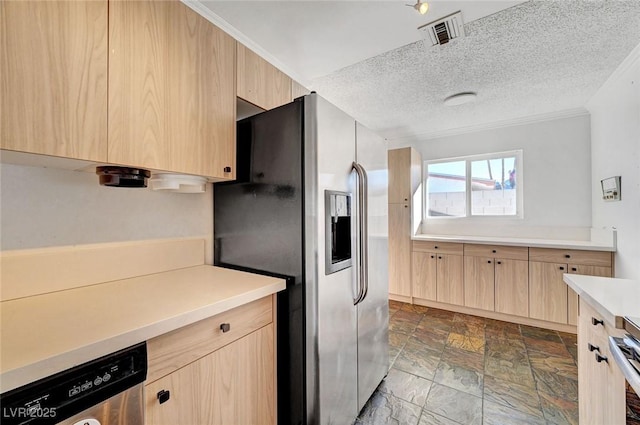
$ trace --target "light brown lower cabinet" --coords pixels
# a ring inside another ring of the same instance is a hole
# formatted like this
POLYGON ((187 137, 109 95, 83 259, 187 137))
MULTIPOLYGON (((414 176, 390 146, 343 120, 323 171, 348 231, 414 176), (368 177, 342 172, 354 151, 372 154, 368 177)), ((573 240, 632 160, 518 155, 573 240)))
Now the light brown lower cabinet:
POLYGON ((262 328, 200 359, 185 366, 162 378, 145 386, 145 424, 152 425, 198 424, 202 425, 253 424, 275 424, 273 340, 273 323, 262 328), (169 398, 161 404, 158 395, 163 392, 169 392, 169 398))
POLYGON ((580 265, 576 264, 533 262, 529 263, 530 299, 530 317, 548 321, 576 325, 578 315, 577 294, 567 286, 563 279, 563 274, 567 273, 608 277, 612 276, 612 267, 580 265))
POLYGON ((502 313, 525 317, 529 317, 529 283, 528 276, 529 262, 523 260, 497 259, 495 262, 495 311, 502 313))
MULTIPOLYGON (((612 267, 581 265, 568 265, 569 274, 589 275, 603 277, 612 277, 612 267)), ((568 324, 574 325, 578 325, 578 295, 570 288, 568 288, 568 324)))
POLYGON ((147 341, 148 371, 145 386, 145 421, 147 425, 161 425, 196 424, 200 425, 253 424, 273 425, 276 421, 275 362, 273 305, 274 297, 268 296, 159 336, 147 341))
POLYGON ((568 313, 568 288, 566 284, 563 280, 563 274, 568 272, 566 264, 531 261, 529 264, 529 308, 531 318, 560 323, 567 323, 568 313))
POLYGON ((493 311, 495 306, 495 263, 494 258, 468 256, 464 256, 464 306, 493 311))
POLYGON ((464 292, 465 306, 475 308, 520 316, 527 317, 529 312, 528 303, 528 262, 523 260, 516 260, 486 257, 464 256, 464 292))
POLYGON ((418 252, 414 251, 412 254, 412 283, 413 297, 428 300, 457 305, 464 305, 463 261, 463 257, 459 255, 430 253, 426 252, 418 252))
POLYGON ((415 252, 412 252, 412 293, 413 297, 435 301, 437 300, 437 258, 435 253, 415 252))
POLYGON ((626 424, 625 395, 625 378, 611 355, 608 344, 608 335, 621 336, 624 332, 613 327, 605 320, 589 305, 584 300, 580 300, 580 313, 578 323, 578 363, 579 423, 583 425, 626 424), (592 318, 597 320, 594 324, 592 318), (601 324, 598 320, 603 320, 601 324))
POLYGON ((437 276, 436 280, 437 290, 437 301, 449 304, 460 305, 464 305, 463 259, 461 255, 441 254, 437 254, 437 276))

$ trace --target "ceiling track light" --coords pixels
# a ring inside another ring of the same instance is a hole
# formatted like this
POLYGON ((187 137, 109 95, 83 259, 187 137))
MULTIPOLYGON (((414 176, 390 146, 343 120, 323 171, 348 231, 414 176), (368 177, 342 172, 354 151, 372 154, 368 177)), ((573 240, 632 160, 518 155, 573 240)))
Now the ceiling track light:
POLYGON ((422 15, 426 14, 429 8, 429 6, 427 2, 423 2, 420 0, 416 0, 418 1, 414 4, 410 4, 406 5, 412 7, 422 15))

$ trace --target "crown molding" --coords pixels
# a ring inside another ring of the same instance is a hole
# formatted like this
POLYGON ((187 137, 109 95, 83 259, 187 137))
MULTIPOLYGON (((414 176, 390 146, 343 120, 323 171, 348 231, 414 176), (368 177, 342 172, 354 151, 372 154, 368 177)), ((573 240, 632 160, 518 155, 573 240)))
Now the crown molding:
POLYGON ((502 128, 535 123, 553 120, 570 118, 580 116, 589 115, 589 111, 585 108, 575 108, 565 110, 516 118, 491 122, 487 123, 433 132, 420 133, 406 136, 395 137, 385 136, 389 141, 393 143, 413 142, 422 141, 471 133, 502 128))
POLYGON ((251 39, 228 22, 211 10, 198 0, 179 0, 184 4, 225 32, 281 71, 300 84, 308 88, 311 83, 285 64, 280 61, 251 39))

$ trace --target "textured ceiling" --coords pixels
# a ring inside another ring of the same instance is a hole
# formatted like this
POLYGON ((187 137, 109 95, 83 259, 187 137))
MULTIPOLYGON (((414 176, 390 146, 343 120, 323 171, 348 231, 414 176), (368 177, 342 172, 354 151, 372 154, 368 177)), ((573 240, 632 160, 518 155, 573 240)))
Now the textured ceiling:
POLYGON ((567 112, 582 108, 626 57, 640 42, 640 0, 581 0, 483 1, 432 0, 430 12, 423 17, 405 5, 413 0, 373 1, 224 1, 198 0, 200 4, 223 20, 227 29, 279 66, 366 125, 389 139, 411 142, 466 128, 476 128, 543 115, 567 112), (443 46, 425 47, 417 27, 456 10, 462 10, 466 35, 443 46), (451 107, 444 106, 442 100, 456 92, 475 91, 479 95, 475 103, 451 107))
POLYGON ((421 40, 421 34, 417 28, 443 16, 462 10, 467 21, 472 21, 522 2, 522 0, 432 0, 429 12, 423 16, 404 4, 413 4, 416 0, 346 0, 332 1, 322 0, 252 1, 236 0, 232 1, 200 0, 201 4, 223 19, 235 29, 265 51, 289 72, 304 83, 308 83, 313 79, 388 51, 421 40))
POLYGON ((419 41, 355 64, 313 81, 313 89, 368 126, 390 139, 411 141, 423 139, 446 131, 583 107, 630 52, 640 41, 640 1, 599 1, 530 1, 466 24, 465 29, 467 36, 443 46, 426 47, 419 41), (443 98, 462 91, 478 92, 477 102, 448 108, 442 104, 443 98))

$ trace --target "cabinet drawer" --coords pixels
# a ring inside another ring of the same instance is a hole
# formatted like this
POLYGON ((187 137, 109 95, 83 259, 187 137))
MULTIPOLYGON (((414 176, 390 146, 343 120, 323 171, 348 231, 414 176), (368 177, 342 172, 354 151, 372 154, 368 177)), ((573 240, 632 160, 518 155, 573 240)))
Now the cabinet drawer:
POLYGON ((528 260, 529 256, 527 247, 500 246, 498 245, 470 244, 464 244, 464 256, 473 256, 495 258, 519 260, 528 260))
POLYGON ((603 343, 608 344, 608 335, 619 335, 622 330, 616 329, 613 324, 605 320, 603 316, 594 309, 591 305, 584 301, 581 297, 579 300, 579 326, 586 329, 591 338, 603 343), (603 321, 603 324, 598 324, 598 321, 603 321), (596 324, 592 323, 595 319, 596 324))
POLYGON ((152 339, 147 342, 148 359, 148 370, 147 383, 152 382, 264 326, 272 322, 272 297, 268 296, 263 298, 165 334, 152 339), (226 333, 220 329, 223 323, 231 325, 226 333))
POLYGON ((611 252, 595 251, 571 250, 540 248, 533 248, 533 247, 529 249, 529 258, 531 261, 552 262, 560 263, 561 262, 575 264, 589 265, 596 266, 611 267, 612 261, 611 252))
POLYGON ((416 241, 414 240, 412 244, 412 251, 423 252, 433 252, 445 254, 459 255, 463 255, 463 244, 459 243, 444 242, 422 241, 416 241))

